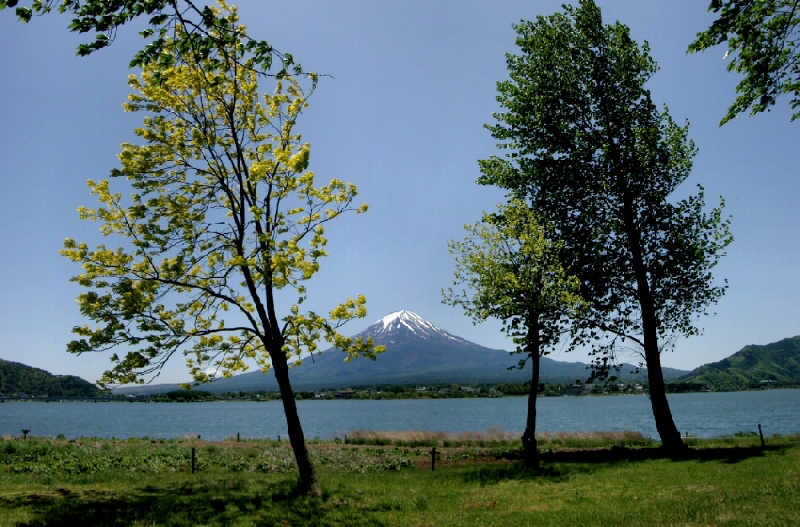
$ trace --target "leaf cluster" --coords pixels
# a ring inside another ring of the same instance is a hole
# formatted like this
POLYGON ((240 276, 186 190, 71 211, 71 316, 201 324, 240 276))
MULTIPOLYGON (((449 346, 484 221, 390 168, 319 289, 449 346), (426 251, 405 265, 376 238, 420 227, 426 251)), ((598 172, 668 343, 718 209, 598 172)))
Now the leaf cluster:
POLYGON ((54 10, 72 15, 73 19, 69 26, 70 31, 78 33, 94 33, 94 40, 80 44, 76 53, 80 56, 85 56, 113 44, 120 27, 139 17, 148 17, 148 28, 139 33, 148 43, 132 58, 131 67, 141 67, 149 63, 169 58, 173 55, 166 50, 180 27, 184 33, 177 47, 182 54, 194 54, 197 62, 205 61, 218 50, 223 50, 239 41, 251 55, 243 65, 252 69, 262 75, 267 75, 277 57, 282 67, 275 75, 278 79, 290 73, 302 75, 302 69, 289 53, 280 53, 264 40, 256 40, 232 30, 230 22, 223 13, 230 10, 224 0, 218 1, 220 9, 210 6, 201 6, 190 0, 33 0, 29 7, 17 6, 17 0, 0 0, 0 9, 16 7, 16 15, 20 21, 27 23, 35 16, 41 16, 54 10))
POLYGON ((738 95, 721 122, 723 124, 750 108, 750 115, 769 110, 780 94, 790 94, 793 112, 792 121, 800 117, 800 61, 798 50, 800 42, 800 3, 796 0, 712 0, 708 10, 717 14, 717 18, 706 31, 700 32, 687 49, 692 54, 724 43, 728 48, 724 57, 730 59, 727 69, 744 75, 736 89, 738 95))

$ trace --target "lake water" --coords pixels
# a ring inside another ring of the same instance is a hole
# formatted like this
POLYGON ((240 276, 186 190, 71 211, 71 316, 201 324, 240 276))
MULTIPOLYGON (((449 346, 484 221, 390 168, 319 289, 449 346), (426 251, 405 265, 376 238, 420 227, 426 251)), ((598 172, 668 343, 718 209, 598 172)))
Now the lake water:
MULTIPOLYGON (((220 440, 240 433, 242 437, 258 438, 286 436, 285 419, 280 401, 266 402, 151 403, 83 402, 6 402, 0 405, 0 435, 20 435, 22 429, 30 429, 32 435, 48 437, 64 434, 67 438, 88 437, 118 438, 137 437, 170 438, 199 434, 206 440, 220 440)), ((298 401, 298 408, 306 437, 328 439, 355 430, 407 430, 461 432, 465 431, 486 432, 490 427, 517 433, 523 431, 527 397, 505 397, 494 399, 340 400, 298 401)), ((668 398, 679 431, 698 437, 712 437, 733 434, 740 431, 755 432, 760 422, 766 435, 800 433, 800 390, 769 390, 744 392, 675 394, 668 398)), ((539 432, 578 431, 584 432, 633 430, 657 439, 649 399, 643 395, 571 397, 540 398, 537 404, 539 432)))

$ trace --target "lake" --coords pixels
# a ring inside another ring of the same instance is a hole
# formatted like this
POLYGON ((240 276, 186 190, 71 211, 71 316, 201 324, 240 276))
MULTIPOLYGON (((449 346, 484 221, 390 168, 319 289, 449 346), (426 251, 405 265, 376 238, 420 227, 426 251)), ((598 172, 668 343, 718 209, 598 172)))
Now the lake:
MULTIPOLYGON (((30 429, 33 436, 52 437, 62 433, 68 438, 86 437, 117 438, 137 437, 172 438, 199 434, 206 440, 222 440, 240 433, 242 437, 257 438, 287 436, 282 404, 278 401, 267 402, 135 403, 117 402, 6 402, 0 405, 0 435, 21 435, 21 429, 30 429)), ((460 432, 466 431, 485 432, 491 427, 515 433, 523 431, 527 397, 505 397, 500 398, 388 400, 332 400, 298 401, 298 409, 307 438, 331 439, 353 430, 406 430, 460 432)), ((673 394, 669 399, 676 425, 682 434, 699 437, 730 435, 740 431, 755 432, 760 422, 766 435, 800 433, 800 390, 766 390, 742 392, 673 394)), ((537 430, 541 432, 637 431, 654 438, 658 438, 651 412, 650 401, 646 395, 552 397, 539 399, 537 430)))

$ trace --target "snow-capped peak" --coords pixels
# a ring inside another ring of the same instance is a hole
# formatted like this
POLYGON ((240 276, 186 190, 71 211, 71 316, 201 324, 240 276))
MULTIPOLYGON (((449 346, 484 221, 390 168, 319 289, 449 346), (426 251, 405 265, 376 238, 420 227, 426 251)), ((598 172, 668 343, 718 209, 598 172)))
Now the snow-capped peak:
POLYGON ((450 340, 459 341, 464 340, 450 334, 434 325, 415 313, 407 310, 402 310, 391 313, 380 319, 362 333, 389 342, 411 338, 429 339, 434 338, 445 338, 450 340))
POLYGON ((408 325, 409 323, 413 325, 420 325, 424 327, 430 327, 435 329, 439 329, 434 326, 415 313, 407 310, 403 310, 391 313, 382 318, 380 321, 376 321, 376 324, 381 321, 384 329, 388 328, 393 322, 398 321, 402 324, 408 325))

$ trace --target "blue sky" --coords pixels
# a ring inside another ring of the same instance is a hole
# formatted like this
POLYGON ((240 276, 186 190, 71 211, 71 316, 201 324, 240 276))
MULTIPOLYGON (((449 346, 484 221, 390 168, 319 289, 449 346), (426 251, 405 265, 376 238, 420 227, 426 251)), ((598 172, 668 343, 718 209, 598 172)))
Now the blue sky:
MULTIPOLYGON (((441 304, 440 289, 451 284, 453 265, 446 241, 463 237, 463 224, 473 222, 503 199, 500 190, 476 185, 479 160, 495 153, 494 142, 483 126, 497 109, 495 83, 506 78, 504 53, 515 51, 512 23, 559 11, 559 1, 428 1, 240 1, 240 17, 250 34, 292 54, 308 70, 325 74, 299 127, 311 149, 311 167, 322 181, 335 177, 355 183, 371 211, 329 225, 329 256, 310 286, 312 308, 327 310, 349 295, 366 294, 370 316, 344 328, 353 334, 390 312, 408 308, 454 334, 493 348, 512 348, 495 322, 474 326, 460 310, 441 304)), ((67 280, 80 269, 58 254, 65 237, 99 243, 98 225, 78 220, 77 206, 93 204, 85 180, 103 178, 116 166, 120 143, 131 140, 142 116, 123 113, 129 60, 142 43, 135 26, 122 29, 112 47, 87 58, 74 57, 80 38, 67 32, 68 17, 53 14, 22 25, 6 10, 0 14, 0 357, 95 381, 110 364, 106 355, 73 356, 64 351, 73 326, 83 323, 74 300, 80 289, 67 280)), ((735 239, 714 276, 728 279, 730 288, 711 315, 699 321, 704 335, 679 341, 674 352, 664 355, 664 365, 688 369, 723 358, 751 343, 762 344, 800 334, 800 252, 797 244, 800 221, 797 137, 800 123, 792 124, 786 98, 767 114, 740 117, 721 128, 717 125, 735 96, 736 75, 726 72, 723 47, 696 55, 685 55, 687 44, 713 20, 702 1, 600 1, 606 22, 619 20, 629 26, 636 41, 648 40, 660 69, 649 85, 656 104, 667 104, 675 121, 690 120, 690 135, 700 149, 684 194, 703 184, 709 205, 724 195, 735 239)), ((185 367, 178 357, 158 381, 185 381, 185 367)), ((586 360, 582 353, 553 353, 556 360, 586 360)))

